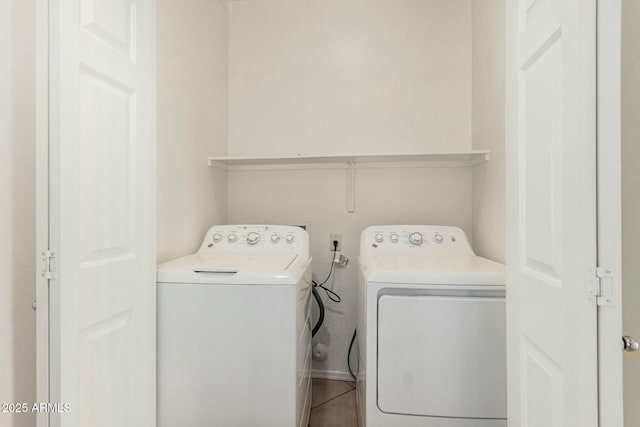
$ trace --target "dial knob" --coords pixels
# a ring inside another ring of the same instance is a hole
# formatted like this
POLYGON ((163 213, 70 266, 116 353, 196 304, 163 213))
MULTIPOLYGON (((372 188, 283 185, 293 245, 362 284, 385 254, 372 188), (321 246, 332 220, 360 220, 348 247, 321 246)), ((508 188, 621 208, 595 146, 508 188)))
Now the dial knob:
POLYGON ((215 235, 214 233, 213 240, 215 242, 219 242, 221 241, 223 237, 222 234, 218 233, 216 233, 215 235))
POLYGON ((228 241, 232 243, 236 241, 237 239, 237 235, 235 234, 229 234, 228 239, 228 241))
POLYGON ((280 236, 277 234, 273 234, 271 237, 272 244, 273 243, 278 243, 276 242, 280 241, 280 236))
POLYGON ((443 243, 444 239, 442 235, 438 233, 437 232, 434 236, 434 241, 439 244, 443 243))
POLYGON ((375 241, 379 243, 383 242, 383 235, 381 233, 377 233, 376 235, 375 233, 375 241))
POLYGON ((421 245, 423 242, 423 238, 421 234, 417 232, 413 232, 415 233, 411 233, 408 238, 409 242, 414 245, 421 245))
POLYGON ((260 237, 258 233, 254 232, 251 232, 247 234, 247 243, 251 245, 255 245, 260 239, 260 237))
POLYGON ((390 236, 390 240, 394 243, 397 243, 399 239, 398 234, 394 233, 393 232, 390 236))
POLYGON ((287 235, 285 239, 287 243, 293 243, 294 239, 294 236, 292 235, 287 235))

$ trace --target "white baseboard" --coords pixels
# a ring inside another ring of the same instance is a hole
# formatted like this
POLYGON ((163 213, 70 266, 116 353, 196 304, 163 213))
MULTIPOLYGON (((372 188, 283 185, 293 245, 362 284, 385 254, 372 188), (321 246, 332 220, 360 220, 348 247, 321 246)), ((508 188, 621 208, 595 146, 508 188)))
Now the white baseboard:
POLYGON ((333 380, 346 381, 354 381, 350 373, 347 372, 335 371, 317 370, 313 369, 311 374, 312 378, 333 380))

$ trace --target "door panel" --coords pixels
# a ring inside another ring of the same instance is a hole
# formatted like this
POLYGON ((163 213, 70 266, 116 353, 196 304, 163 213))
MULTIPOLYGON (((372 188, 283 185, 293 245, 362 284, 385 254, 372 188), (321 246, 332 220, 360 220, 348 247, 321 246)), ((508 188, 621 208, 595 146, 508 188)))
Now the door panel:
POLYGON ((508 173, 509 281, 507 294, 509 339, 509 424, 515 426, 548 427, 597 426, 597 311, 592 289, 595 285, 596 241, 595 48, 595 0, 521 0, 508 3, 508 90, 508 173))
POLYGON ((51 401, 69 403, 71 412, 51 415, 52 426, 96 427, 119 426, 155 426, 155 88, 155 6, 153 0, 51 0, 50 5, 51 66, 50 71, 50 136, 51 158, 50 183, 51 200, 50 225, 51 243, 56 255, 56 277, 51 282, 51 401))

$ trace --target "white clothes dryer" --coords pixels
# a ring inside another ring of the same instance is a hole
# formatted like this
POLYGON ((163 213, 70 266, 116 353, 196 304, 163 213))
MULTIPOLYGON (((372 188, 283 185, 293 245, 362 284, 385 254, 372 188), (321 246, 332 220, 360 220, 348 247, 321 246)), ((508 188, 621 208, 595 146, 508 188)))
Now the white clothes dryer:
POLYGON ((360 426, 377 427, 506 427, 506 363, 505 274, 503 265, 479 257, 474 254, 463 231, 456 227, 407 225, 369 227, 361 233, 359 284, 357 398, 360 426))
POLYGON ((310 316, 311 270, 308 234, 299 227, 267 225, 226 225, 209 228, 198 253, 158 265, 158 333, 157 352, 158 392, 158 427, 193 427, 214 426, 237 427, 257 426, 266 427, 307 427, 311 403, 311 321, 310 316))

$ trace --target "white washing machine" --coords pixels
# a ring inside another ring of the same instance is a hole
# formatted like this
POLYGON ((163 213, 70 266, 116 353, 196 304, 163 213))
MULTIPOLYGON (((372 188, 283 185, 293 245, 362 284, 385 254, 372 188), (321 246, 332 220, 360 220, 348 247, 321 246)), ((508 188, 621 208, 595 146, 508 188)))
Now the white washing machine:
POLYGON ((158 265, 158 427, 248 427, 307 427, 311 401, 311 321, 310 317, 311 267, 308 234, 300 227, 265 225, 228 225, 209 228, 198 253, 158 265))
POLYGON ((506 427, 506 397, 505 275, 503 265, 475 256, 463 231, 455 227, 399 225, 369 227, 361 234, 358 324, 357 328, 359 364, 357 378, 357 400, 360 426, 376 427, 506 427))

